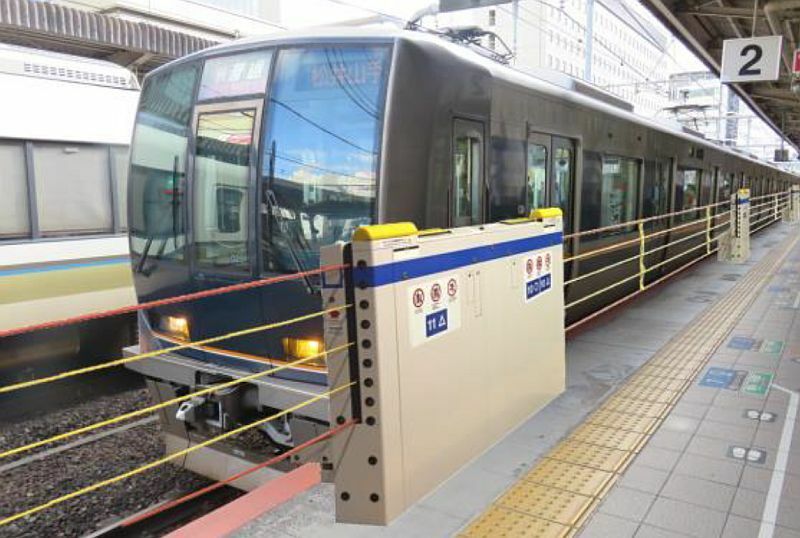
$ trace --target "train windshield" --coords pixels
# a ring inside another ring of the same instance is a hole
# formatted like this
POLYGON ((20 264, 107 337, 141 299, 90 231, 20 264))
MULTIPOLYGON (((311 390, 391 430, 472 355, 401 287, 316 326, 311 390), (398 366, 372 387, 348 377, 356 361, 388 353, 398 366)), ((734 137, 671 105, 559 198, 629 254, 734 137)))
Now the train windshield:
POLYGON ((341 240, 349 240, 356 227, 373 222, 375 210, 376 184, 386 82, 391 48, 384 45, 342 45, 283 49, 279 51, 265 115, 262 168, 263 201, 261 209, 263 267, 266 272, 276 273, 302 271, 319 265, 319 247, 341 240))

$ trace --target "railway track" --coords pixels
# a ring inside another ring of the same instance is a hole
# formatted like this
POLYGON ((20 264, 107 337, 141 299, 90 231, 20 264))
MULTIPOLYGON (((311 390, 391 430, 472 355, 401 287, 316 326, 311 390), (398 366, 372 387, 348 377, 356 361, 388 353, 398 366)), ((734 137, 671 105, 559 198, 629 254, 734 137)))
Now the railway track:
MULTIPOLYGON (((158 423, 154 416, 145 418, 78 438, 68 443, 44 447, 0 460, 0 469, 3 479, 0 483, 0 518, 13 515, 67 493, 154 460, 164 454, 158 423)), ((0 538, 40 536, 84 536, 104 529, 108 536, 158 536, 163 529, 173 528, 203 512, 224 503, 228 492, 203 497, 179 510, 165 512, 163 516, 131 527, 115 529, 124 520, 157 504, 196 490, 209 484, 208 480, 177 466, 167 466, 160 470, 142 474, 124 482, 79 498, 73 499, 30 516, 0 527, 0 538)), ((134 389, 111 395, 103 395, 78 404, 33 414, 22 420, 0 423, 0 450, 5 450, 89 423, 149 405, 147 393, 144 389, 134 389)))

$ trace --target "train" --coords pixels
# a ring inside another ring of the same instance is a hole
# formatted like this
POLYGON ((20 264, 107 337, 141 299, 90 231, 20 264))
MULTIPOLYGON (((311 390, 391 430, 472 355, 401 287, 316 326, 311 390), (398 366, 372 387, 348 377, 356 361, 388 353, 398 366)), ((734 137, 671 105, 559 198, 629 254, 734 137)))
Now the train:
MULTIPOLYGON (((666 230, 692 216, 693 209, 727 200, 735 189, 748 186, 755 196, 787 190, 798 178, 774 166, 705 139, 686 130, 635 115, 630 105, 589 84, 557 73, 528 75, 431 33, 404 29, 347 27, 296 31, 239 40, 179 59, 152 72, 144 82, 132 146, 128 196, 132 266, 137 297, 144 302, 275 276, 303 273, 304 277, 196 301, 153 308, 139 315, 139 343, 129 354, 161 349, 320 311, 320 279, 304 273, 319 266, 319 248, 348 239, 360 225, 410 221, 422 229, 470 226, 528 215, 534 208, 554 206, 562 208, 566 253, 576 254, 637 238, 635 226, 615 226, 648 216, 647 230, 666 230), (607 230, 596 234, 573 235, 594 228, 607 230)), ((145 376, 154 395, 161 400, 314 355, 324 348, 321 320, 314 319, 205 346, 199 344, 127 365, 145 376)), ((193 401, 162 415, 168 451, 301 402, 326 389, 325 361, 317 360, 193 401)), ((327 427, 327 406, 314 404, 259 429, 267 451, 284 451, 327 427)), ((583 319, 640 286, 632 281, 581 303, 567 314, 567 322, 583 319)), ((623 262, 600 278, 582 280, 566 288, 567 302, 590 295, 639 265, 623 262)), ((566 265, 565 280, 630 257, 628 248, 566 265)), ((647 256, 649 263, 667 262, 647 275, 648 282, 668 273, 678 262, 668 262, 680 246, 664 248, 647 256)), ((217 457, 253 456, 221 442, 217 457)), ((663 245, 692 229, 661 234, 663 245)), ((212 466, 197 464, 208 475, 212 466)))
MULTIPOLYGON (((129 265, 125 201, 128 155, 140 86, 134 72, 113 63, 0 43, 0 85, 4 90, 0 106, 0 161, 3 195, 0 199, 0 332, 133 304, 136 300, 129 265)), ((83 364, 119 355, 135 336, 136 319, 128 316, 0 339, 0 377, 7 382, 27 379, 69 367, 62 361, 83 364)))

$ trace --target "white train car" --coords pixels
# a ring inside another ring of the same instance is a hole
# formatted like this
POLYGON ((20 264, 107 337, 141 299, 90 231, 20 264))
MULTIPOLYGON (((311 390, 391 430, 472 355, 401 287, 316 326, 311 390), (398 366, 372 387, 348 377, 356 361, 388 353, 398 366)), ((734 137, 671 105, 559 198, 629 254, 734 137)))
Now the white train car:
MULTIPOLYGON (((107 62, 0 44, 0 238, 0 331, 135 303, 129 265, 126 213, 127 168, 130 141, 140 86, 133 72, 107 62)), ((86 343, 87 331, 96 332, 99 327, 82 326, 50 332, 48 338, 12 337, 0 342, 0 369, 39 358, 73 354, 86 343)), ((103 331, 128 331, 118 324, 103 327, 103 331)))

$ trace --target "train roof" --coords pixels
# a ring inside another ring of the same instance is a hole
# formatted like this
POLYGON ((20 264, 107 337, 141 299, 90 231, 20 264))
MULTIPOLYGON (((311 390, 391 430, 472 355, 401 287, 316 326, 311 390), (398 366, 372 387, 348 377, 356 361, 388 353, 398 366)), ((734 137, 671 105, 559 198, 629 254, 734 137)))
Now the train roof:
POLYGON ((644 127, 672 135, 762 166, 766 166, 782 173, 790 173, 773 164, 716 143, 674 124, 648 118, 634 113, 629 103, 596 86, 552 70, 539 70, 535 73, 528 73, 500 63, 479 54, 465 46, 450 42, 430 32, 407 30, 385 25, 374 25, 361 27, 325 26, 278 32, 263 36, 254 36, 215 46, 193 54, 179 61, 264 45, 296 44, 310 42, 323 43, 327 42, 360 41, 392 42, 398 40, 422 42, 445 49, 457 57, 489 71, 495 79, 535 90, 539 93, 597 110, 644 127))
POLYGON ((110 62, 78 57, 46 51, 2 44, 0 48, 0 85, 3 89, 3 97, 0 101, 0 138, 128 145, 130 141, 139 92, 139 84, 134 74, 129 70, 110 62))

